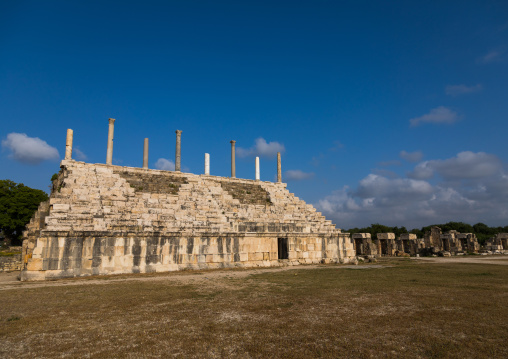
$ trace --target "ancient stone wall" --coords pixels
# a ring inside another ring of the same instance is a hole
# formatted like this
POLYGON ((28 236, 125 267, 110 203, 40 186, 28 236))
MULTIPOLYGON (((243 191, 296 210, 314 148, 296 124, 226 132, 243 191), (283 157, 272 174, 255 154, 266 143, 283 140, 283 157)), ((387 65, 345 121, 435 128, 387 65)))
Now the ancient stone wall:
POLYGON ((61 169, 48 202, 43 203, 27 227, 23 249, 24 266, 21 279, 29 280, 98 274, 167 271, 188 268, 212 268, 236 266, 265 266, 328 262, 347 262, 354 257, 354 248, 348 234, 343 233, 312 207, 288 191, 285 184, 153 170, 86 163, 66 160, 61 163, 61 169), (287 250, 280 252, 281 245, 287 250))
POLYGON ((498 233, 496 236, 486 241, 484 245, 484 250, 488 252, 495 253, 504 253, 508 251, 508 233, 498 233))
POLYGON ((378 249, 376 244, 372 241, 370 233, 354 233, 352 236, 352 241, 354 245, 354 248, 356 252, 356 255, 361 256, 359 255, 368 256, 378 256, 378 249))
POLYGON ((8 272, 17 271, 21 270, 22 267, 21 254, 15 254, 17 255, 10 256, 0 257, 0 272, 8 272))
MULTIPOLYGON (((416 235, 412 233, 401 234, 397 239, 394 233, 377 233, 377 239, 371 239, 371 233, 358 233, 351 235, 355 246, 356 254, 360 256, 398 256, 433 255, 444 254, 446 255, 470 253, 477 253, 480 248, 476 236, 471 233, 459 233, 456 231, 451 231, 441 234, 441 229, 438 227, 432 227, 431 231, 426 233, 423 239, 418 239, 416 235)), ((494 250, 499 250, 501 241, 501 233, 497 238, 488 243, 488 248, 494 250)))
POLYGON ((425 246, 427 248, 435 247, 436 248, 442 248, 442 242, 441 237, 442 233, 440 228, 435 226, 433 226, 429 232, 426 232, 424 236, 425 246))

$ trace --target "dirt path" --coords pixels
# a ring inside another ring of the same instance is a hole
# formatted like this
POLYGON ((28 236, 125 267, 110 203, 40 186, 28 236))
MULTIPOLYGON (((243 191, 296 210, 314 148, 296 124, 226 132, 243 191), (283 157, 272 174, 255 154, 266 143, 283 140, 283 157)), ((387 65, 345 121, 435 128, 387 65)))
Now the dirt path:
MULTIPOLYGON (((309 265, 278 267, 240 269, 228 269, 197 271, 188 271, 142 274, 128 274, 62 279, 52 281, 30 282, 21 282, 18 280, 19 272, 0 273, 0 291, 15 289, 25 289, 46 287, 61 286, 89 285, 121 283, 131 281, 169 281, 183 285, 190 284, 209 284, 216 279, 225 278, 245 278, 252 275, 264 273, 284 271, 298 269, 315 269, 320 267, 324 267, 340 269, 367 269, 384 268, 390 266, 383 264, 363 264, 361 265, 309 265)), ((429 257, 411 258, 415 261, 425 263, 454 263, 487 264, 508 265, 508 255, 499 255, 499 256, 435 257, 429 257)))
MULTIPOLYGON (((231 278, 245 278, 252 275, 271 272, 277 272, 298 269, 313 269, 326 266, 324 265, 302 265, 300 266, 293 266, 261 268, 235 269, 228 269, 197 271, 187 271, 144 274, 128 274, 62 279, 52 281, 30 282, 20 282, 18 279, 19 272, 4 273, 0 273, 0 291, 15 289, 24 289, 59 286, 90 285, 119 283, 131 281, 171 281, 182 285, 189 284, 198 284, 201 282, 209 284, 212 280, 226 277, 231 278)), ((331 265, 326 267, 340 269, 361 269, 382 268, 387 266, 379 264, 366 264, 362 265, 331 265)))

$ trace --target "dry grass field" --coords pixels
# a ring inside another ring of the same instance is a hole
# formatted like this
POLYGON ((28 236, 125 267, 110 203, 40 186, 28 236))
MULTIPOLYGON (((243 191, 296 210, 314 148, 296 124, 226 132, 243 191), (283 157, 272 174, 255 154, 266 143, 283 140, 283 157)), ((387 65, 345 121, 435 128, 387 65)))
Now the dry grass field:
POLYGON ((20 283, 0 282, 0 358, 153 358, 157 357, 240 358, 466 358, 508 358, 508 265, 495 265, 488 262, 460 263, 451 260, 435 263, 410 259, 380 260, 377 265, 339 266, 330 265, 273 269, 229 270, 90 278, 38 283, 20 283))

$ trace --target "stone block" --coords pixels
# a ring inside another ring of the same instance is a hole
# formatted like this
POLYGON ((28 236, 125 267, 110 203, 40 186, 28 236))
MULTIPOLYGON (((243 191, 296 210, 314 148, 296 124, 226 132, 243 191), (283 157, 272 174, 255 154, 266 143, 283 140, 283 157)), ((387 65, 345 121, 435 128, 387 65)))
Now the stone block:
POLYGON ((44 260, 40 258, 32 258, 28 261, 26 269, 29 271, 39 271, 43 270, 43 264, 44 260))
POLYGON ((352 233, 352 238, 355 239, 369 239, 371 238, 371 234, 369 233, 354 233, 353 235, 352 233))
POLYGON ((261 252, 255 252, 253 253, 249 253, 248 256, 248 260, 251 261, 262 261, 263 259, 263 253, 261 252))

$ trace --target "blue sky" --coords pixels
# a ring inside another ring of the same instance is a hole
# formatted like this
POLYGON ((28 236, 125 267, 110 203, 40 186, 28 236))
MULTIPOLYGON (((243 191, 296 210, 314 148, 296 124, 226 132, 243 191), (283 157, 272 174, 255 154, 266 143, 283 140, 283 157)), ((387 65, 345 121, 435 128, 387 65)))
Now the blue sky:
POLYGON ((508 122, 508 2, 504 1, 300 1, 6 1, 0 2, 0 177, 48 191, 49 180, 64 156, 66 128, 74 129, 74 158, 93 163, 105 163, 108 119, 115 118, 114 164, 141 167, 144 137, 150 139, 150 168, 170 168, 174 160, 176 129, 182 130, 182 166, 185 171, 203 173, 204 152, 211 153, 211 175, 230 175, 230 140, 237 140, 237 177, 254 179, 254 156, 261 156, 261 180, 274 180, 276 172, 275 152, 282 150, 283 177, 291 192, 317 207, 341 229, 378 223, 411 228, 450 221, 508 225, 508 157, 506 141, 508 122))

